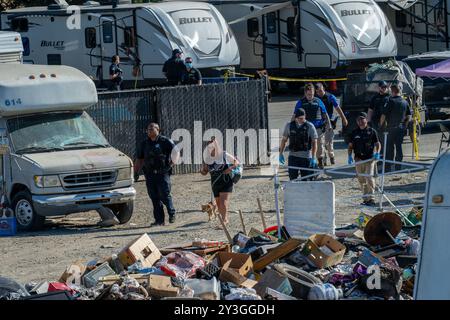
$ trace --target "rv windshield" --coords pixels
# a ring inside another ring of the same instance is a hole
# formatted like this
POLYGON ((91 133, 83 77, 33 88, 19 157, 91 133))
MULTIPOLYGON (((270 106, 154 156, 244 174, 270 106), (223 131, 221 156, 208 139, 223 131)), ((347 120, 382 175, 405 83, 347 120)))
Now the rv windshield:
POLYGON ((89 116, 84 112, 74 112, 72 113, 51 113, 47 114, 23 116, 7 120, 10 136, 15 152, 19 154, 66 150, 75 149, 107 147, 110 145, 101 132, 89 116))

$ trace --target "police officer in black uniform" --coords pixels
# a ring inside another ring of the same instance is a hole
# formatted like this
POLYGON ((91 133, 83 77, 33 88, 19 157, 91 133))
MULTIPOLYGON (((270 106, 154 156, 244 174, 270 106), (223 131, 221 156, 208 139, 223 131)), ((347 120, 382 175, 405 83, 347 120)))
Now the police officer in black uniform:
POLYGON ((379 135, 381 135, 382 131, 379 126, 379 123, 382 112, 387 103, 390 96, 387 81, 378 81, 378 93, 372 97, 368 110, 367 115, 368 115, 367 119, 371 127, 376 130, 379 135))
POLYGON ((137 159, 134 166, 135 174, 139 172, 142 167, 145 175, 147 190, 153 204, 155 221, 150 226, 155 226, 164 225, 165 215, 164 216, 163 204, 167 207, 170 223, 175 222, 175 210, 171 195, 171 187, 170 176, 172 172, 172 165, 177 162, 179 154, 173 142, 168 138, 159 134, 159 125, 155 123, 149 123, 147 130, 147 134, 148 138, 142 142, 138 150, 137 159))
POLYGON ((172 57, 165 62, 162 70, 166 77, 168 82, 168 86, 175 86, 181 83, 183 74, 186 68, 182 59, 182 51, 178 49, 174 49, 172 53, 172 57))
POLYGON ((351 132, 348 148, 348 164, 352 164, 353 162, 352 152, 354 152, 356 162, 355 167, 357 174, 358 181, 360 184, 361 189, 363 193, 363 205, 368 205, 372 206, 375 205, 374 196, 373 196, 375 189, 375 181, 374 177, 375 163, 374 161, 366 161, 371 159, 378 160, 380 159, 380 153, 381 145, 378 138, 377 133, 373 128, 368 127, 367 114, 363 112, 358 115, 357 122, 358 128, 351 132), (368 176, 359 176, 359 174, 363 174, 368 176))
POLYGON ((112 63, 109 69, 110 79, 112 83, 110 90, 117 91, 121 90, 121 86, 123 81, 123 75, 122 77, 123 72, 121 68, 120 67, 120 59, 118 55, 114 55, 112 58, 112 63))
POLYGON ((185 66, 186 68, 183 74, 182 79, 182 84, 187 85, 201 85, 202 83, 202 78, 201 74, 199 70, 193 67, 193 61, 191 57, 187 57, 185 60, 185 66))
MULTIPOLYGON (((384 109, 380 118, 380 127, 385 125, 388 133, 385 158, 392 161, 394 158, 394 151, 395 153, 395 161, 400 162, 403 160, 403 154, 402 145, 408 124, 411 118, 411 110, 407 101, 401 96, 402 92, 402 83, 398 82, 391 85, 391 89, 392 95, 389 99, 384 109)), ((386 168, 388 172, 392 170, 392 165, 387 163, 386 168)), ((401 170, 401 165, 396 163, 395 170, 401 170)))
POLYGON ((301 178, 314 173, 306 168, 316 167, 317 161, 315 157, 317 148, 317 132, 313 124, 307 121, 305 116, 306 114, 304 109, 300 108, 295 111, 295 120, 286 124, 280 146, 280 164, 284 164, 285 160, 283 154, 287 141, 289 141, 289 151, 288 166, 290 167, 288 170, 290 180, 294 180, 298 178, 300 172, 301 178))

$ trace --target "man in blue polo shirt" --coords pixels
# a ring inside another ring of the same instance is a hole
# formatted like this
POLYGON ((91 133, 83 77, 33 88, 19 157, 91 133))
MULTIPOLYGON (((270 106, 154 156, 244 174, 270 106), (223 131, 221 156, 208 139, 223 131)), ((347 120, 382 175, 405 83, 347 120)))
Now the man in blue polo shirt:
POLYGON ((323 169, 324 138, 326 130, 332 130, 330 120, 325 106, 322 101, 318 98, 314 96, 315 92, 314 87, 312 83, 307 83, 304 88, 304 97, 298 101, 294 109, 294 113, 291 121, 295 121, 295 114, 298 109, 303 108, 306 114, 306 120, 312 123, 316 129, 318 137, 318 144, 316 157, 318 161, 319 168, 323 169))
POLYGON ((316 93, 317 97, 321 99, 324 104, 331 122, 332 126, 332 130, 328 130, 325 134, 325 150, 324 166, 328 165, 326 162, 327 154, 330 161, 331 165, 335 165, 334 148, 333 144, 334 134, 334 129, 336 129, 336 124, 338 117, 334 118, 333 119, 334 109, 342 119, 342 128, 346 127, 348 124, 347 118, 340 107, 338 102, 336 98, 332 93, 326 92, 323 84, 319 82, 316 85, 316 93))

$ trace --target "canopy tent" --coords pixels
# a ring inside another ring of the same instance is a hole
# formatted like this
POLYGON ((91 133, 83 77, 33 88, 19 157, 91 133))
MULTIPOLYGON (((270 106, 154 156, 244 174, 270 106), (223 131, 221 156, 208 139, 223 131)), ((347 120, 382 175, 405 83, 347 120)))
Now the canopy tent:
POLYGON ((450 59, 448 59, 426 67, 416 69, 416 74, 419 76, 428 77, 433 79, 438 78, 442 78, 448 80, 450 80, 450 59))

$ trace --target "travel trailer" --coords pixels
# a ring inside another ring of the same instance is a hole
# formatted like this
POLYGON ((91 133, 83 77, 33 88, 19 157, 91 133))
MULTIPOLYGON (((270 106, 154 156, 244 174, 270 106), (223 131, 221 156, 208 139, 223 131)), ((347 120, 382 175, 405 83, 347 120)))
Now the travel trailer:
POLYGON ((22 63, 23 55, 23 48, 20 34, 15 32, 0 32, 0 63, 22 63))
POLYGON ((26 230, 39 229, 43 224, 46 216, 58 216, 85 211, 110 209, 121 223, 126 223, 131 218, 133 211, 133 204, 136 192, 133 186, 132 161, 123 153, 111 147, 99 129, 85 110, 98 101, 95 85, 92 80, 80 71, 68 66, 49 66, 22 64, 0 64, 0 135, 1 139, 0 156, 2 182, 0 185, 2 198, 6 197, 10 206, 14 211, 19 229, 26 230))
POLYGON ((447 272, 450 261, 450 250, 448 250, 448 244, 450 240, 450 234, 448 231, 450 227, 450 188, 448 188, 448 182, 450 178, 450 149, 446 148, 437 158, 432 165, 429 171, 424 200, 424 206, 421 227, 420 244, 420 248, 414 284, 414 299, 419 300, 450 300, 450 274, 447 272))
POLYGON ((47 7, 31 7, 5 11, 1 15, 1 29, 21 32, 25 49, 24 60, 28 63, 55 65, 69 65, 82 71, 99 83, 109 80, 109 69, 113 55, 120 55, 123 73, 124 85, 130 87, 161 83, 165 83, 165 77, 162 71, 163 64, 171 55, 173 49, 181 49, 185 57, 189 56, 193 58, 194 66, 200 69, 206 76, 216 68, 238 66, 240 59, 237 42, 221 14, 210 4, 199 2, 178 2, 139 4, 131 4, 131 0, 125 1, 121 0, 118 5, 101 5, 96 2, 87 2, 80 7, 68 6, 63 3, 51 5, 47 7))
POLYGON ((450 50, 450 0, 376 0, 392 26, 397 39, 398 53, 398 58, 400 59, 413 54, 418 54, 433 51, 441 51, 450 50))
POLYGON ((234 0, 221 1, 209 0, 223 15, 235 33, 239 46, 242 70, 267 69, 271 75, 289 76, 294 77, 301 75, 327 75, 347 73, 351 69, 361 70, 370 62, 396 56, 397 52, 395 37, 390 25, 383 13, 373 0, 344 1, 340 0, 313 0, 291 1, 261 0, 250 1, 234 0))

